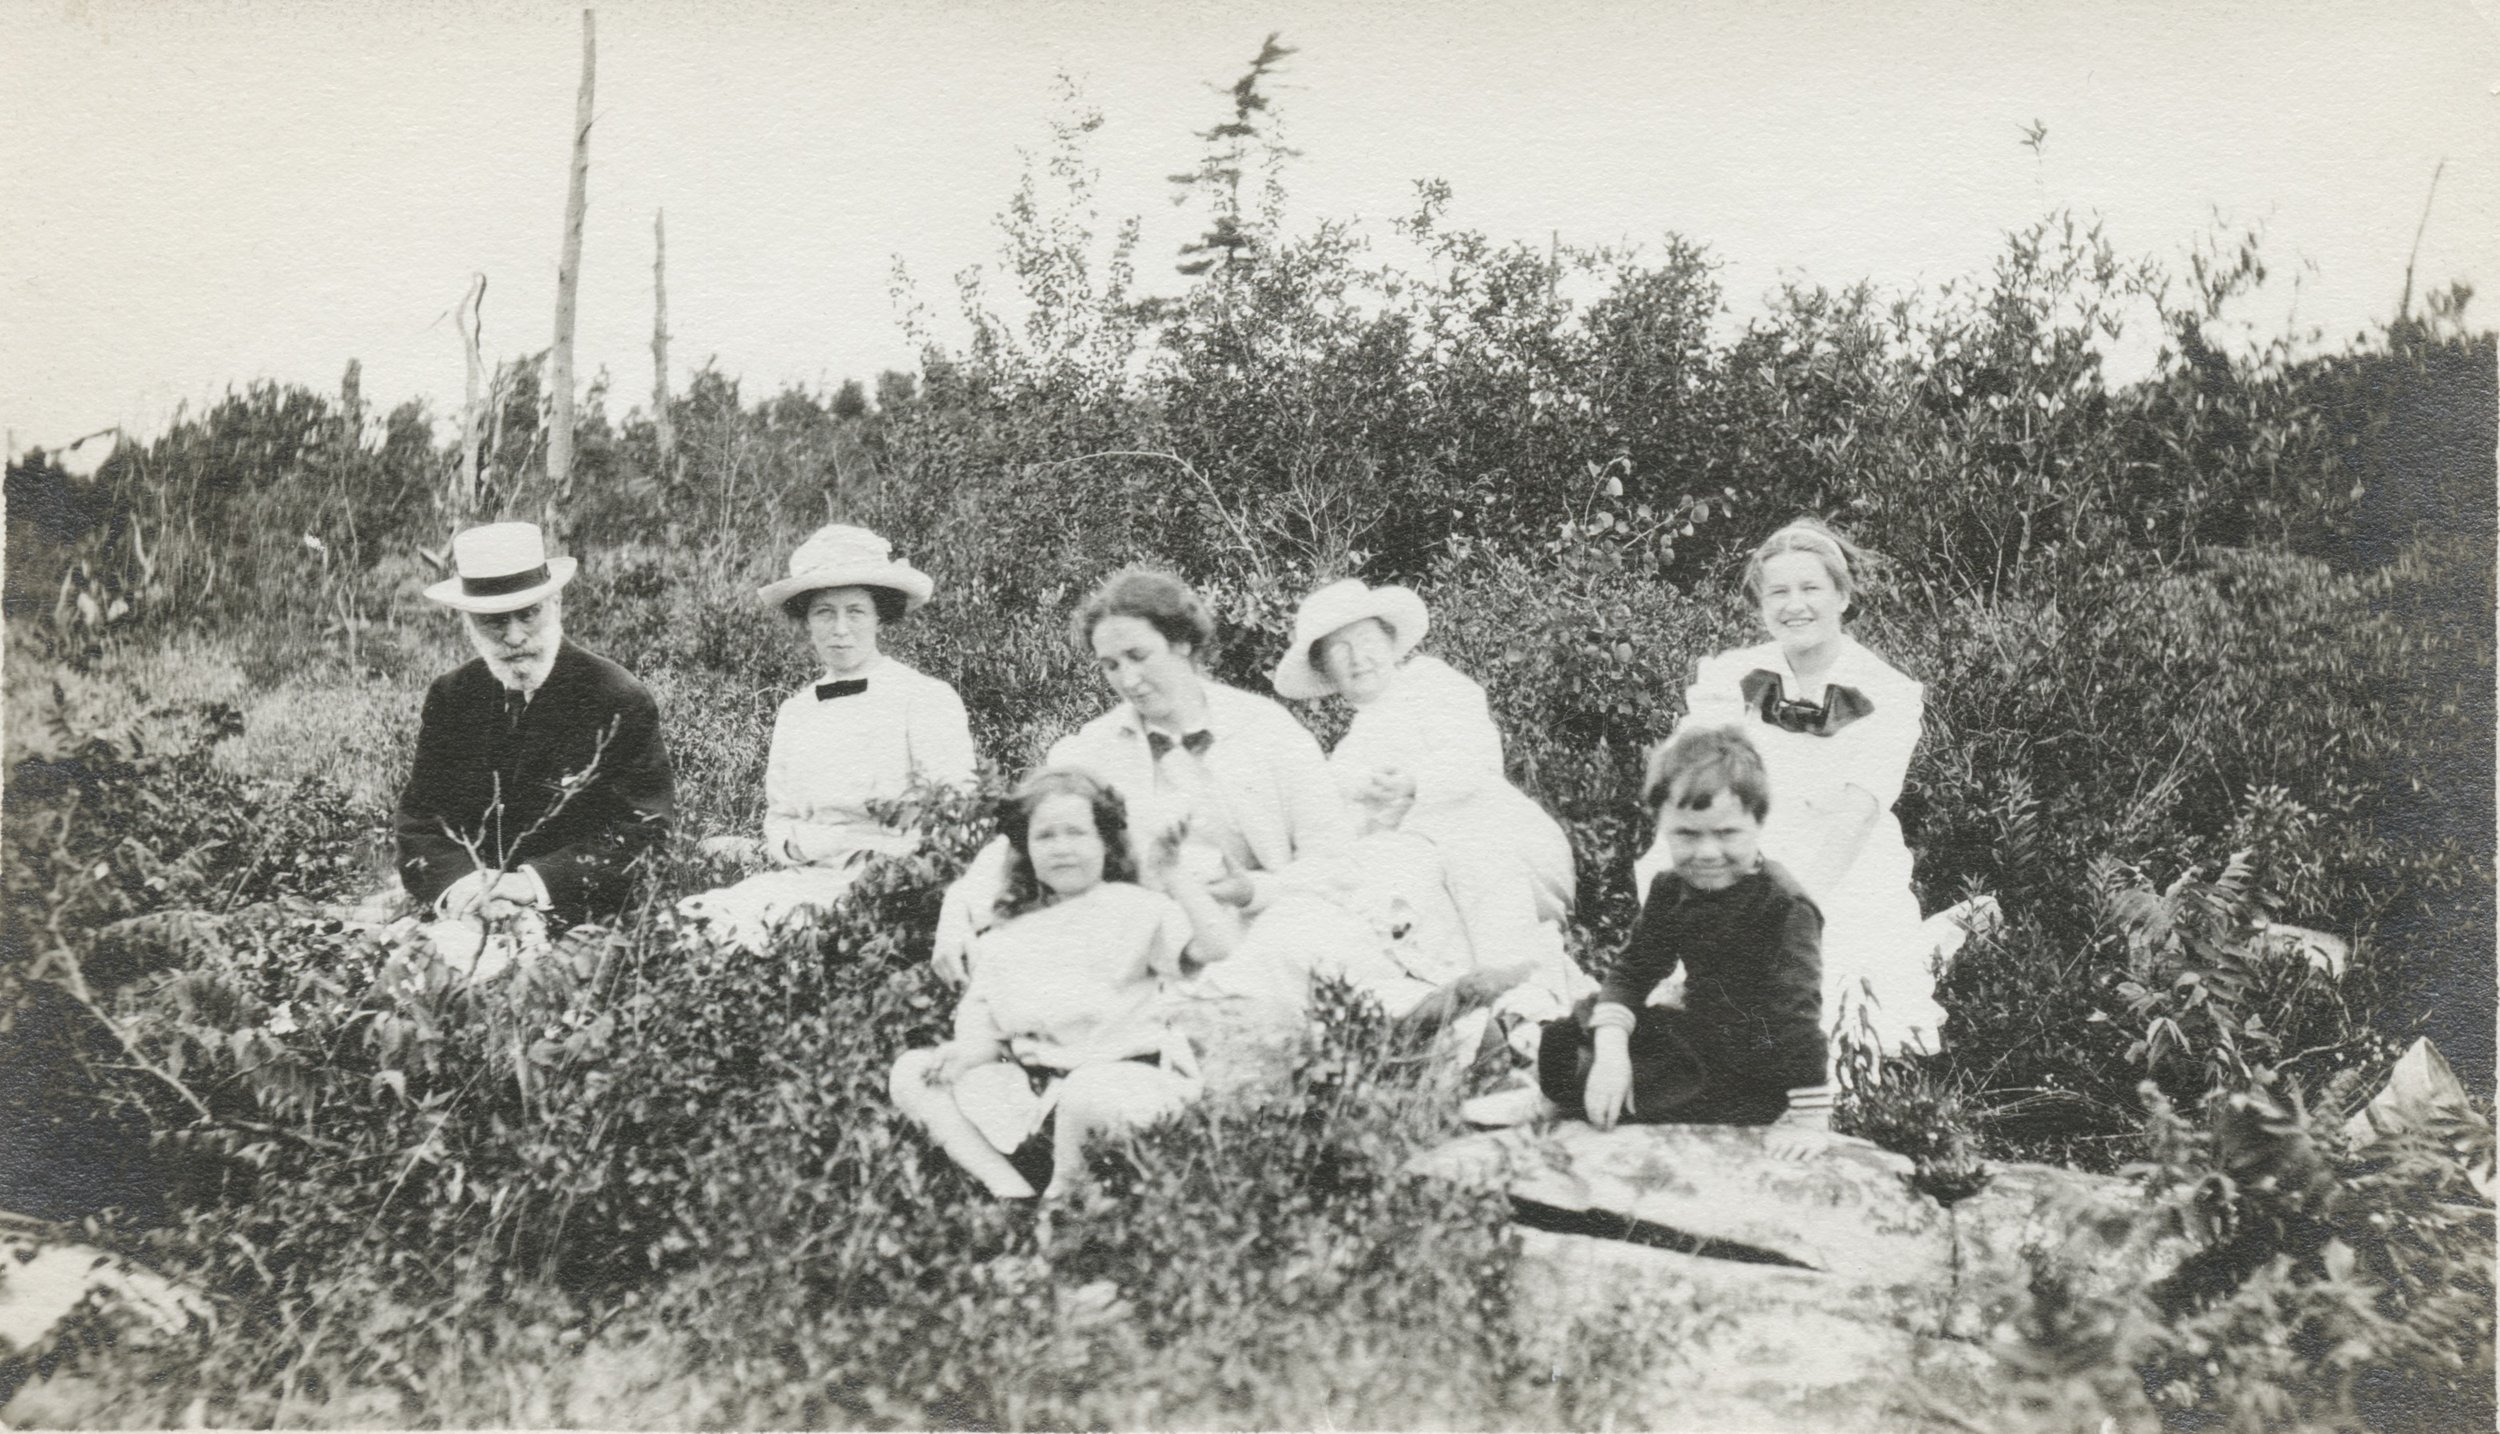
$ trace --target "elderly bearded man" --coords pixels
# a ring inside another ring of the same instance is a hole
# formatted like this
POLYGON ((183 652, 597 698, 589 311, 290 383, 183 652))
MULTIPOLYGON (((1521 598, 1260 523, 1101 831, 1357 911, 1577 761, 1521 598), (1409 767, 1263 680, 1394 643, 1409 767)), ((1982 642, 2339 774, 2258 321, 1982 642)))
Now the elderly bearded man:
POLYGON ((454 576, 427 589, 426 596, 460 613, 478 658, 433 682, 424 704, 414 766, 395 815, 399 873, 413 900, 446 921, 436 927, 438 947, 462 928, 482 939, 491 925, 508 918, 524 949, 541 933, 620 913, 632 896, 631 863, 663 839, 674 805, 672 768, 652 696, 619 665, 562 639, 560 593, 578 569, 572 557, 548 558, 537 526, 510 521, 468 529, 452 540, 454 576))

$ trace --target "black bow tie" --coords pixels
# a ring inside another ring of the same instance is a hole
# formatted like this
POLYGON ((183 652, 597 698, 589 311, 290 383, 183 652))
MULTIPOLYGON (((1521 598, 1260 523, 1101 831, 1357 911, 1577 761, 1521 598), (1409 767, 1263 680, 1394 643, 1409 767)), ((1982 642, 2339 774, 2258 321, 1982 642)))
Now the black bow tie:
POLYGON ((1787 699, 1781 675, 1757 668, 1741 679, 1740 687, 1746 699, 1760 714, 1764 721, 1790 732, 1827 736, 1874 711, 1873 703, 1856 688, 1835 684, 1827 686, 1823 702, 1815 703, 1787 699))
MULTIPOLYGON (((1188 733, 1179 739, 1177 745, 1193 754, 1203 754, 1213 742, 1213 734, 1209 731, 1202 729, 1188 733)), ((1150 752, 1154 758, 1159 759, 1168 753, 1176 744, 1173 738, 1159 731, 1148 731, 1147 736, 1150 752)))
POLYGON ((815 687, 815 695, 821 701, 861 694, 870 686, 867 678, 854 679, 820 682, 815 687))

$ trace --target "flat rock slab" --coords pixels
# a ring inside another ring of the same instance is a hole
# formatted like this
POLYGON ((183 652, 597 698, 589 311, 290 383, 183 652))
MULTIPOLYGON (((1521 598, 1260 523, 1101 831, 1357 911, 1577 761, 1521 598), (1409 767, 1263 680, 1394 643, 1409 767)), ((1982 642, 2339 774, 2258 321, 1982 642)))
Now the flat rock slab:
POLYGON ((1688 1240, 1686 1248, 1730 1260, 1789 1265, 1837 1277, 1847 1285, 1933 1292, 1940 1300, 1952 1285, 1954 1244, 1951 1218, 1943 1208, 1910 1187, 1911 1161, 1853 1138, 1828 1137, 1805 1159, 1784 1159, 1769 1153, 1761 1129, 1714 1126, 1619 1126, 1610 1133, 1570 1120, 1540 1129, 1525 1128, 1464 1137, 1423 1153, 1409 1167, 1419 1173, 1482 1188, 1502 1188, 1525 1207, 1621 1220, 1688 1240))
POLYGON ((1618 1377, 1629 1367, 1629 1407, 1609 1410, 1625 1428, 1940 1431, 1962 1427, 1932 1411, 1986 1406, 1986 1391, 1997 1376, 1994 1358, 1984 1347, 1913 1332, 1866 1308, 1846 1279, 1808 1269, 1726 1261, 1612 1240, 1524 1230, 1514 1309, 1524 1353, 1562 1375, 1576 1366, 1571 1342, 1603 1330, 1618 1377))
POLYGON ((81 1304, 91 1301, 124 1309, 145 1323, 166 1332, 180 1331, 192 1320, 210 1318, 209 1306, 162 1277, 107 1252, 74 1243, 54 1242, 37 1235, 13 1231, 0 1237, 0 1356, 38 1352, 51 1341, 59 1323, 81 1304))
POLYGON ((2142 1207, 2145 1193, 2130 1179, 2034 1164, 1991 1165, 1988 1184, 1952 1208, 1956 1280, 1953 1303, 1944 1325, 1947 1335, 1972 1339, 1986 1338, 2019 1303, 2037 1260, 2065 1273, 2080 1295, 2103 1295, 2123 1288, 2147 1286, 2170 1272, 2191 1248, 2184 1239, 2128 1240, 2126 1216, 2142 1207))

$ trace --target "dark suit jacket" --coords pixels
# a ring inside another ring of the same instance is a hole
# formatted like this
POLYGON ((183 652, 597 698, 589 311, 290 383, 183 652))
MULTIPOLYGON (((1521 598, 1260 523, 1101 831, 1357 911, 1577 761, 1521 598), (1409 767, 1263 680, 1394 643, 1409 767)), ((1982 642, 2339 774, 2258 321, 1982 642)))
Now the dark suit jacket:
POLYGON ((547 679, 525 708, 494 679, 483 660, 474 660, 433 682, 425 700, 413 770, 395 813, 399 871, 410 896, 427 905, 482 861, 492 868, 534 867, 548 889, 558 925, 616 914, 630 898, 629 863, 661 841, 674 810, 673 776, 654 701, 640 683, 615 663, 567 642, 563 642, 547 679), (565 796, 567 779, 579 779, 578 789, 565 796), (459 838, 477 843, 475 859, 459 838))

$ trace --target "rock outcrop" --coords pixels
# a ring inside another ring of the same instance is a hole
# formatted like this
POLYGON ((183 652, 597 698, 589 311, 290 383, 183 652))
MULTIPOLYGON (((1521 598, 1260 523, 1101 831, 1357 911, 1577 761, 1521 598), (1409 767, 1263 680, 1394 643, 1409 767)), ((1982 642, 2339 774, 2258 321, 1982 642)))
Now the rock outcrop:
POLYGON ((2165 1252, 2131 1253, 2097 1242, 2102 1219, 2140 1199, 2130 1182, 2036 1165, 1999 1166, 1980 1192, 1947 1208, 1914 1188, 1912 1161, 1848 1137, 1821 1137, 1801 1156, 1783 1156, 1762 1129, 1627 1125, 1609 1133, 1575 1122, 1465 1137, 1424 1153, 1410 1167, 1428 1176, 1507 1190, 1525 1227, 1516 1306, 1522 1338, 1533 1355, 1593 1319, 1601 1325, 1631 1310, 1645 1327, 1678 1330, 1677 1355, 1644 1383, 1643 1421, 1653 1427, 1945 1429, 1985 1407, 1997 1360, 1994 1334, 2023 1292, 2031 1253, 2057 1251, 2090 1282, 2148 1282, 2159 1275, 2165 1252))

